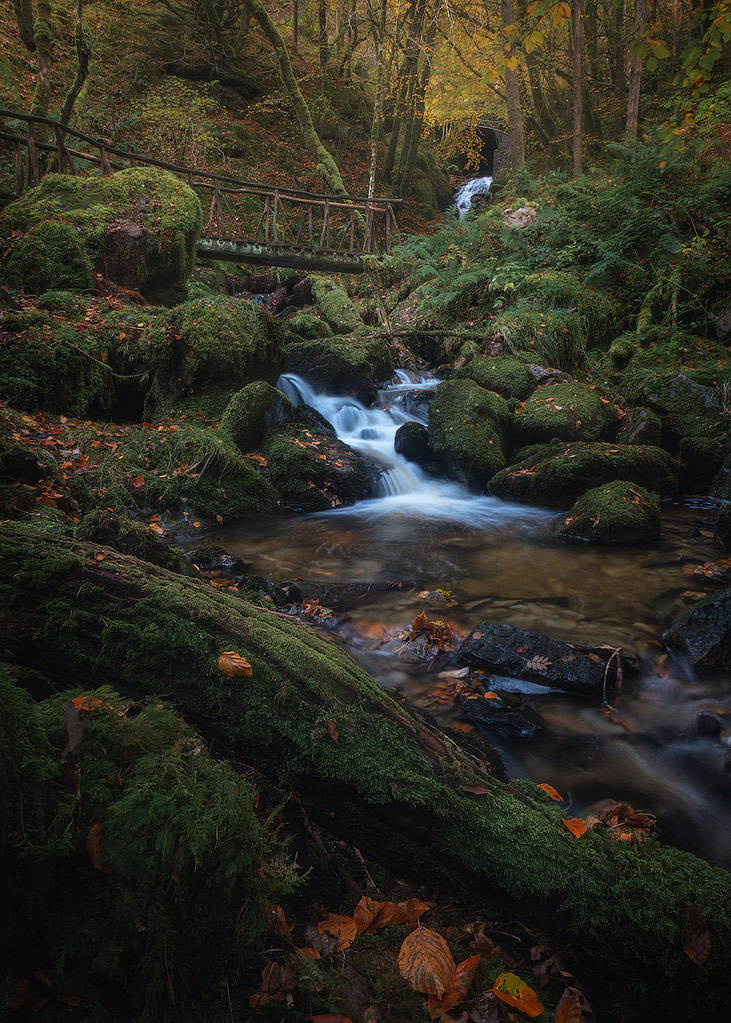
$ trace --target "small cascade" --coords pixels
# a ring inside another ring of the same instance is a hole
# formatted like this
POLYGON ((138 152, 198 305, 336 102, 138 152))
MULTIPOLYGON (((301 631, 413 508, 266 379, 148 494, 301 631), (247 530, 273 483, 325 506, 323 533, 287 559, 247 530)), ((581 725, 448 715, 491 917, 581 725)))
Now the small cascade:
POLYGON ((392 513, 423 519, 444 520, 479 527, 511 521, 517 529, 550 517, 546 511, 517 506, 496 499, 473 494, 459 483, 428 477, 419 466, 396 453, 394 444, 397 430, 406 422, 426 423, 426 406, 412 400, 416 393, 435 389, 440 380, 431 376, 416 377, 403 370, 397 370, 394 383, 380 391, 373 407, 367 408, 353 398, 319 393, 297 375, 284 374, 276 385, 295 405, 306 404, 316 409, 334 428, 339 440, 380 466, 379 497, 325 514, 365 514, 371 517, 392 513))
POLYGON ((490 176, 485 176, 468 180, 458 191, 455 195, 455 202, 457 207, 459 220, 462 221, 470 210, 473 198, 477 195, 484 195, 488 193, 494 179, 490 176))

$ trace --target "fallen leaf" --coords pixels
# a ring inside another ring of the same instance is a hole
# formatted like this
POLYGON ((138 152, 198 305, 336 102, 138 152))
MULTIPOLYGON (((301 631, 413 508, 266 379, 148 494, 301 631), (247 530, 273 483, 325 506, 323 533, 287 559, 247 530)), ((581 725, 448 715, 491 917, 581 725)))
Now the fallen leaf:
POLYGON ((562 818, 563 822, 570 832, 577 838, 585 834, 588 829, 586 822, 581 818, 572 818, 570 819, 562 818))
POLYGON ((132 486, 137 489, 142 489, 145 485, 145 479, 144 475, 140 474, 132 480, 132 486))
POLYGON ((580 999, 577 991, 567 988, 561 998, 557 1006, 556 1019, 556 1023, 581 1023, 582 1016, 580 999))
POLYGON ((477 969, 481 961, 481 956, 475 953, 456 966, 456 983, 454 988, 447 992, 441 998, 430 994, 428 1000, 429 1008, 433 1015, 438 1012, 445 1013, 465 997, 468 992, 477 969))
POLYGON ((428 995, 434 995, 440 998, 448 991, 456 987, 456 967, 450 950, 444 938, 435 931, 420 925, 405 938, 399 953, 398 964, 400 973, 416 990, 428 995))
POLYGON ((287 921, 283 908, 277 904, 266 904, 265 909, 268 929, 273 934, 291 943, 292 941, 291 927, 287 921))
POLYGON ((339 743, 339 734, 337 726, 334 720, 330 719, 327 724, 327 730, 329 735, 333 741, 337 744, 339 743))
POLYGON ((686 922, 681 935, 682 946, 685 953, 697 966, 702 967, 705 963, 708 957, 710 949, 710 937, 708 926, 697 905, 693 904, 688 909, 686 922))
POLYGON ((526 669, 542 672, 545 672, 547 668, 551 666, 552 662, 544 655, 539 655, 529 660, 526 661, 526 669))
POLYGON ((235 651, 225 651, 219 657, 218 665, 221 671, 230 677, 253 677, 253 670, 249 662, 235 651))
POLYGON ((326 918, 317 924, 317 929, 321 934, 328 933, 335 939, 336 943, 335 950, 343 950, 348 948, 358 933, 356 924, 353 918, 335 914, 331 914, 326 918))
POLYGON ((563 798, 554 787, 547 783, 539 783, 537 787, 541 789, 553 800, 557 802, 564 802, 563 798))
POLYGON ((492 989, 499 999, 509 1005, 520 1010, 530 1017, 535 1017, 543 1013, 544 1007, 533 990, 519 977, 512 973, 501 973, 496 980, 492 989))
POLYGON ((321 954, 317 949, 307 946, 309 947, 304 947, 296 948, 295 951, 297 954, 306 958, 316 959, 317 960, 321 958, 321 954))

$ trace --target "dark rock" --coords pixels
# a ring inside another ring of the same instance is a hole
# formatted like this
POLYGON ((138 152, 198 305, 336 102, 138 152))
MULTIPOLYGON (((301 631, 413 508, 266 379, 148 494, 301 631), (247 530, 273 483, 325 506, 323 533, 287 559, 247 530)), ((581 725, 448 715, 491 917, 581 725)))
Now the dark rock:
POLYGON ((714 438, 725 430, 727 414, 722 404, 715 395, 712 388, 706 387, 681 374, 653 379, 644 392, 644 402, 658 412, 663 421, 664 444, 672 451, 677 451, 681 440, 688 436, 714 438))
POLYGON ((533 708, 519 702, 516 706, 512 706, 501 698, 485 698, 482 692, 459 697, 459 702, 464 713, 487 738, 497 734, 506 738, 530 738, 543 728, 540 718, 533 708))
POLYGON ((697 732, 701 735, 713 737, 720 735, 726 728, 726 723, 719 713, 710 710, 700 711, 696 719, 697 732))
POLYGON ((573 382, 573 378, 570 374, 555 368, 542 366, 534 364, 529 364, 527 368, 529 369, 536 381, 538 386, 547 386, 562 383, 569 383, 573 382))
POLYGON ((723 670, 731 669, 731 589, 708 597, 678 614, 662 637, 668 649, 682 652, 694 667, 723 670))
POLYGON ((228 553, 222 546, 212 544, 192 548, 186 551, 185 556, 188 561, 199 569, 201 573, 207 573, 214 572, 231 577, 241 575, 246 572, 247 566, 243 560, 228 553))
POLYGON ((581 693, 601 693, 606 681, 607 688, 616 684, 618 661, 623 673, 639 671, 639 665, 635 655, 622 649, 616 657, 613 648, 605 646, 592 647, 576 645, 505 625, 495 625, 484 622, 479 624, 465 640, 457 655, 459 663, 510 677, 528 680, 543 685, 581 693))
POLYGON ((731 548, 731 504, 724 502, 719 508, 714 531, 714 539, 718 545, 725 549, 731 548))
POLYGON ((723 465, 725 451, 721 439, 706 437, 688 436, 681 439, 679 447, 680 479, 681 487, 685 492, 708 494, 714 478, 723 465))
POLYGON ((38 462, 36 456, 28 450, 12 449, 3 453, 0 463, 5 473, 11 478, 28 482, 36 482, 45 476, 46 472, 38 462))
POLYGON ((415 389, 403 392, 395 399, 395 403, 404 409, 409 414, 423 417, 427 416, 429 408, 435 397, 435 390, 415 389))
POLYGON ((628 410, 622 419, 618 430, 617 439, 622 444, 634 445, 639 444, 660 446, 662 438, 662 421, 656 413, 644 407, 636 407, 628 410))
POLYGON ((333 438, 337 436, 335 429, 321 413, 311 406, 306 404, 299 404, 295 409, 293 418, 297 422, 316 429, 323 433, 327 436, 333 438))
POLYGON ((427 465, 435 460, 429 445, 429 437, 427 428, 418 422, 408 422, 399 427, 395 435, 394 444, 396 453, 419 465, 427 465))

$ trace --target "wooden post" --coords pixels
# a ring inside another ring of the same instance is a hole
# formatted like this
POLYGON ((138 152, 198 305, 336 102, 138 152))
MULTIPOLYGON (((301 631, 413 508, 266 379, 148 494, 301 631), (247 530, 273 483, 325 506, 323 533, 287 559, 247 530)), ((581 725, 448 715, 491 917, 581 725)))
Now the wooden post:
POLYGON ((373 216, 372 207, 369 199, 366 199, 366 230, 364 242, 363 251, 371 254, 373 250, 373 216))
POLYGON ((308 231, 309 247, 312 248, 314 247, 313 236, 313 219, 312 206, 311 203, 308 207, 308 231))
POLYGON ((351 208, 350 215, 350 235, 349 252, 352 253, 354 252, 355 229, 355 210, 351 208))
POLYGON ((34 135, 34 122, 29 120, 27 128, 28 156, 28 183, 33 186, 39 185, 40 180, 40 173, 34 135))
POLYGON ((391 247, 391 218, 392 212, 390 203, 387 202, 385 212, 385 220, 386 242, 386 253, 390 255, 391 247))
POLYGON ((327 247, 329 247, 329 199, 325 199, 323 214, 323 223, 320 240, 320 248, 326 248, 326 240, 328 243, 327 247))
POLYGON ((275 189, 274 194, 273 224, 273 240, 275 244, 278 240, 278 226, 277 221, 279 198, 279 194, 278 189, 275 189))
POLYGON ((24 175, 22 157, 22 147, 20 141, 15 141, 15 192, 18 197, 22 194, 24 183, 24 175))
POLYGON ((111 176, 112 170, 106 149, 103 145, 99 145, 100 163, 103 176, 111 176))
POLYGON ((265 202, 265 244, 269 246, 270 240, 270 196, 267 194, 265 202))
POLYGON ((64 174, 68 173, 68 161, 66 152, 66 148, 64 143, 62 130, 60 125, 55 125, 55 135, 58 167, 59 173, 64 174))

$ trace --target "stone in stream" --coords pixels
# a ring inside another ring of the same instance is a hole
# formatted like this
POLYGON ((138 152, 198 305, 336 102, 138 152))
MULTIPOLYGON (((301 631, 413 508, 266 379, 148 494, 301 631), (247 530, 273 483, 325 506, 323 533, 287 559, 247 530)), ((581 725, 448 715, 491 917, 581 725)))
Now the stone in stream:
POLYGON ((731 667, 731 588, 719 594, 710 596, 678 614, 662 637, 668 649, 682 653, 695 668, 727 670, 731 667))
POLYGON ((458 662, 484 671, 532 681, 547 686, 579 693, 601 694, 605 685, 609 687, 616 685, 619 667, 624 674, 637 672, 640 668, 635 654, 608 646, 582 646, 519 629, 506 624, 496 625, 484 622, 478 625, 464 641, 458 653, 458 662))

